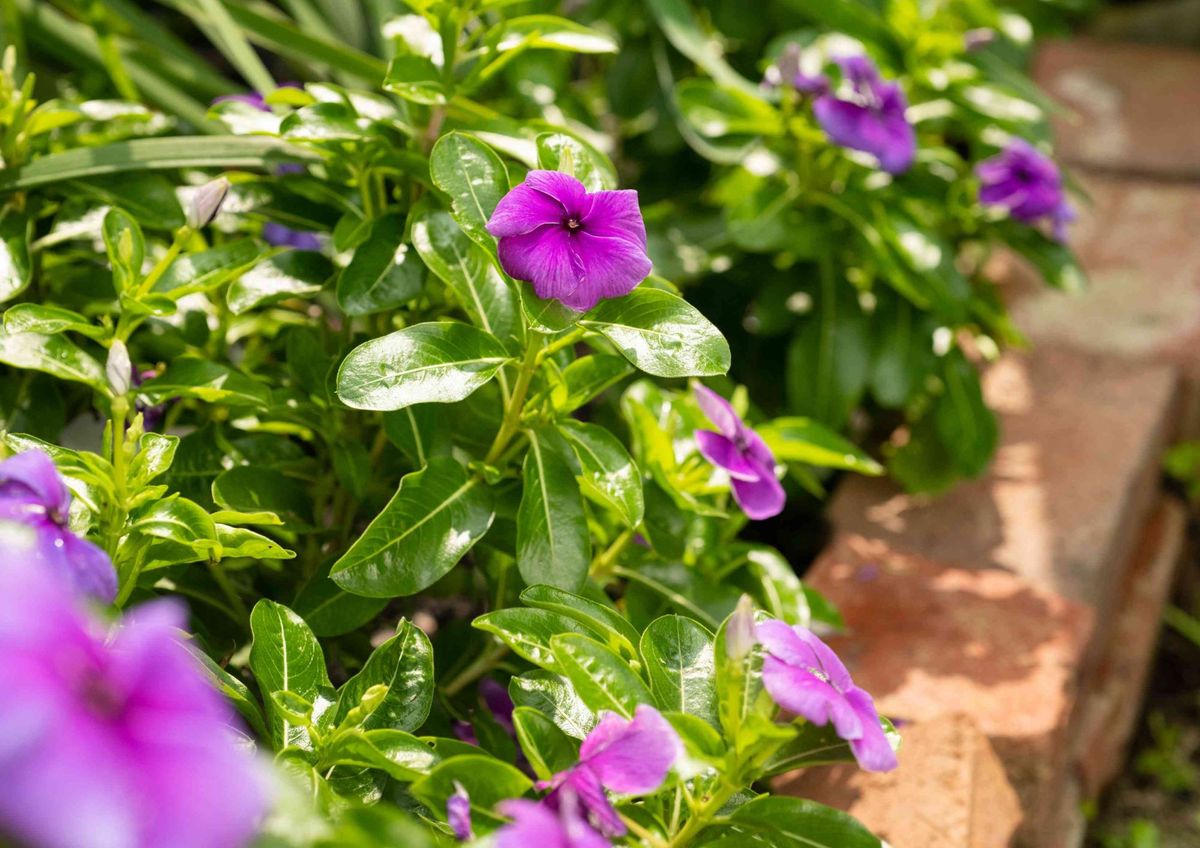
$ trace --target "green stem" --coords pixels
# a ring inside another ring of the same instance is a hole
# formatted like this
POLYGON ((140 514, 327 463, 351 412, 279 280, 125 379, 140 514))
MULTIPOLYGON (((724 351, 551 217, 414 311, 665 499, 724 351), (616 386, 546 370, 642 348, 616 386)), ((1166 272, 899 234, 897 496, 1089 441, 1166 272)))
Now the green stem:
POLYGON ((156 283, 170 266, 192 234, 191 227, 183 226, 176 232, 172 243, 165 254, 156 264, 138 286, 135 296, 138 300, 150 293, 156 283))
POLYGON ((739 787, 727 781, 723 781, 716 791, 704 801, 700 809, 686 821, 682 829, 678 830, 666 844, 665 848, 681 848, 688 845, 698 832, 710 823, 711 818, 739 791, 739 787))
POLYGON ((500 427, 484 461, 487 465, 494 465, 515 433, 518 431, 525 401, 539 362, 540 344, 535 338, 526 350, 512 392, 510 400, 506 407, 500 427))
POLYGON ((633 528, 628 528, 619 534, 607 548, 594 559, 589 571, 590 575, 599 582, 603 584, 610 575, 616 558, 625 548, 633 538, 635 534, 633 528))
POLYGON ((507 654, 509 649, 506 645, 496 642, 449 681, 441 686, 442 693, 447 696, 453 696, 496 666, 507 654))
POLYGON ((540 352, 538 358, 539 364, 551 355, 564 348, 575 343, 585 335, 586 331, 584 328, 576 328, 543 348, 540 352))

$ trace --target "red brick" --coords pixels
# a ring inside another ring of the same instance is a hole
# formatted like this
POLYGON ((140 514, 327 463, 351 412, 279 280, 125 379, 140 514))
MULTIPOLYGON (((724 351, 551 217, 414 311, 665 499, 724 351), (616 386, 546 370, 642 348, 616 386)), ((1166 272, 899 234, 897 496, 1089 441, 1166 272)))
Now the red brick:
POLYGON ((1064 159, 1097 168, 1152 175, 1194 177, 1200 174, 1200 86, 1200 56, 1191 51, 1083 39, 1045 44, 1037 54, 1033 76, 1051 96, 1068 110, 1054 121, 1059 155, 1064 159))
POLYGON ((906 725, 899 769, 887 774, 868 774, 850 766, 820 768, 785 776, 775 785, 779 792, 810 798, 851 813, 893 848, 1006 848, 1022 818, 1016 795, 995 752, 986 738, 965 715, 906 725))
POLYGON ((882 713, 903 721, 927 722, 959 713, 968 714, 993 743, 1026 810, 1025 834, 1036 837, 1060 808, 1058 796, 1068 771, 1067 726, 1075 703, 1081 659, 1092 633, 1093 615, 1086 606, 1032 586, 1011 571, 995 568, 958 568, 925 558, 899 553, 887 543, 841 532, 817 561, 807 580, 840 607, 848 632, 830 642, 846 661, 858 684, 873 694, 882 713))
POLYGON ((987 371, 984 380, 986 400, 1001 415, 1001 442, 991 470, 979 479, 962 484, 941 499, 903 493, 885 479, 846 478, 831 502, 829 516, 836 529, 884 541, 891 551, 918 554, 959 569, 1002 570, 1021 577, 1032 589, 1045 590, 1088 605, 1104 618, 1113 603, 1117 581, 1152 504, 1158 477, 1158 464, 1172 414, 1176 385, 1173 369, 1152 365, 1134 365, 1043 346, 1028 355, 1008 355, 987 371))

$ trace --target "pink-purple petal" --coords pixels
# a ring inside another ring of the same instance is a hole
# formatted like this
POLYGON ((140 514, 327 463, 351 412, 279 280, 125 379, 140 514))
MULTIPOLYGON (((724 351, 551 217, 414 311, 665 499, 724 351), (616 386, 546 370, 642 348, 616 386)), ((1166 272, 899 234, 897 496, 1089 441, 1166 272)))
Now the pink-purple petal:
POLYGON ((573 248, 581 263, 583 272, 583 283, 574 302, 563 299, 564 304, 583 312, 592 307, 602 299, 622 296, 632 291, 651 273, 652 265, 643 246, 624 238, 594 234, 588 224, 589 228, 578 231, 573 237, 573 248))
POLYGON ((117 575, 108 555, 91 541, 77 537, 65 530, 58 530, 58 539, 48 533, 42 537, 44 545, 48 544, 56 547, 59 555, 55 568, 68 577, 78 591, 110 604, 116 596, 118 589, 117 575))
POLYGON ((693 392, 699 406, 706 416, 718 429, 721 434, 730 439, 734 439, 744 428, 740 417, 728 400, 709 388, 699 383, 694 383, 693 392))
POLYGON ((582 217, 588 209, 587 193, 586 188, 579 180, 563 172, 547 170, 534 170, 529 172, 523 184, 552 198, 560 204, 568 215, 574 217, 582 217))
POLYGON ((731 478, 731 485, 734 498, 746 516, 752 520, 765 520, 781 513, 786 503, 786 493, 782 485, 775 476, 772 468, 768 473, 765 469, 762 477, 756 480, 750 481, 731 478))
POLYGON ((560 225, 567 213, 563 204, 551 196, 526 184, 522 184, 515 187, 499 201, 486 226, 488 232, 496 238, 524 235, 544 225, 560 225))
POLYGON ((621 794, 644 794, 658 790, 681 752, 682 747, 678 735, 667 720, 653 706, 638 705, 633 719, 628 721, 610 714, 589 734, 580 751, 581 763, 596 773, 603 785, 611 791, 621 794))
POLYGON ((596 236, 626 240, 632 242, 635 248, 640 248, 644 256, 647 242, 644 220, 639 206, 637 190, 611 190, 596 192, 588 195, 588 205, 582 217, 587 232, 596 236))
POLYGON ((500 240, 498 248, 499 260, 506 273, 517 279, 531 282, 537 295, 542 298, 558 299, 569 305, 580 300, 583 281, 583 266, 572 249, 570 235, 556 226, 543 226, 527 234, 507 237, 500 240))
POLYGON ((732 479, 745 481, 758 481, 762 475, 762 466, 745 456, 733 441, 716 432, 698 429, 695 434, 696 443, 701 455, 712 464, 727 471, 732 479))
POLYGON ((70 496, 52 459, 41 449, 33 449, 8 458, 0 463, 0 500, 14 497, 26 501, 31 494, 51 515, 59 515, 64 521, 70 504, 70 496))
POLYGON ((884 772, 895 769, 898 764, 897 756, 881 726, 873 701, 869 694, 862 689, 854 688, 847 695, 847 701, 859 716, 862 726, 862 732, 859 738, 851 741, 851 749, 861 767, 867 771, 884 772))

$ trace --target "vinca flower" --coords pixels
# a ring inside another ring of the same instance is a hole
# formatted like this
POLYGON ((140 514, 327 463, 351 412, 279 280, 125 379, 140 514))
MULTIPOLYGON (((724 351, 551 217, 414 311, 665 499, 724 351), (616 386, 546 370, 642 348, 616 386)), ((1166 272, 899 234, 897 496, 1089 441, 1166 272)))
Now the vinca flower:
POLYGON ((881 772, 895 769, 897 758, 882 728, 871 696, 854 684, 845 666, 831 649, 809 630, 777 620, 758 623, 756 634, 766 653, 763 664, 762 677, 765 688, 776 704, 816 725, 832 724, 839 737, 847 741, 860 766, 867 771, 881 772))
POLYGON ((587 311, 602 299, 626 295, 648 276, 652 266, 646 252, 646 233, 635 190, 587 192, 583 184, 570 175, 554 171, 535 170, 500 200, 486 227, 498 241, 498 257, 503 268, 511 277, 531 283, 538 297, 557 300, 575 311, 587 311))
POLYGON ((29 556, 59 580, 64 581, 76 591, 110 603, 117 594, 117 576, 107 554, 95 544, 72 533, 68 525, 71 497, 50 456, 35 448, 0 462, 0 520, 21 524, 33 531, 36 541, 29 556))
POLYGON ((1014 138, 1001 153, 978 164, 975 171, 981 182, 980 201, 985 205, 1005 208, 1013 219, 1029 224, 1048 221, 1060 241, 1065 240, 1065 225, 1073 219, 1074 214, 1065 197, 1061 174, 1055 163, 1024 140, 1014 138))
POLYGON ((470 841, 473 837, 470 800, 469 795, 464 787, 456 781, 455 790, 447 800, 446 807, 447 819, 456 839, 460 841, 470 841))
POLYGON ((627 720, 613 713, 606 713, 581 744, 579 762, 570 769, 555 775, 551 781, 539 783, 539 788, 550 788, 554 790, 543 802, 552 807, 561 807, 566 799, 573 803, 576 797, 599 832, 611 837, 624 835, 625 826, 605 794, 606 789, 617 794, 638 795, 649 793, 659 789, 682 750, 682 744, 676 732, 662 715, 650 705, 638 705, 633 719, 627 720))
POLYGON ((907 101, 898 83, 884 81, 872 61, 864 56, 836 58, 850 89, 844 93, 832 92, 817 98, 814 104, 814 113, 819 123, 832 142, 841 146, 870 153, 878 159, 882 168, 889 173, 899 174, 909 169, 915 154, 915 133, 906 116, 907 101))
POLYGON ((557 807, 522 799, 507 800, 498 805, 498 811, 514 820, 510 823, 496 832, 496 848, 611 848, 611 843, 588 824, 580 814, 578 799, 572 792, 564 792, 557 807))
POLYGON ((0 570, 0 726, 5 729, 0 756, 0 843, 6 835, 40 848, 239 848, 251 838, 264 807, 265 793, 258 765, 231 735, 234 714, 180 636, 186 615, 181 604, 166 599, 134 609, 111 633, 40 570, 18 560, 0 570))
POLYGON ((753 520, 763 520, 781 513, 786 500, 786 494, 775 474, 775 462, 773 454, 760 437, 742 421, 729 402, 715 392, 697 383, 694 388, 696 399, 707 417, 717 427, 717 431, 697 430, 695 436, 700 453, 712 464, 723 469, 729 474, 734 497, 745 514, 753 520))

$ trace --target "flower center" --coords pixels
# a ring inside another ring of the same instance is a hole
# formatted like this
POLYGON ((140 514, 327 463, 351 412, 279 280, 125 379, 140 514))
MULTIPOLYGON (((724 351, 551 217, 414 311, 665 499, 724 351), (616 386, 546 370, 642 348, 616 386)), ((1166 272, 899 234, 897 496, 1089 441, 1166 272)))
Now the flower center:
POLYGON ((115 718, 120 715, 124 706, 124 699, 122 695, 113 684, 96 671, 87 671, 79 681, 78 693, 83 703, 87 709, 98 717, 110 719, 115 718))
POLYGON ((569 232, 574 232, 580 230, 582 227, 582 221, 575 217, 570 217, 565 220, 565 225, 569 232))
POLYGON ((832 682, 830 675, 822 669, 810 666, 806 669, 812 676, 824 683, 828 684, 838 692, 841 693, 840 688, 832 682))

